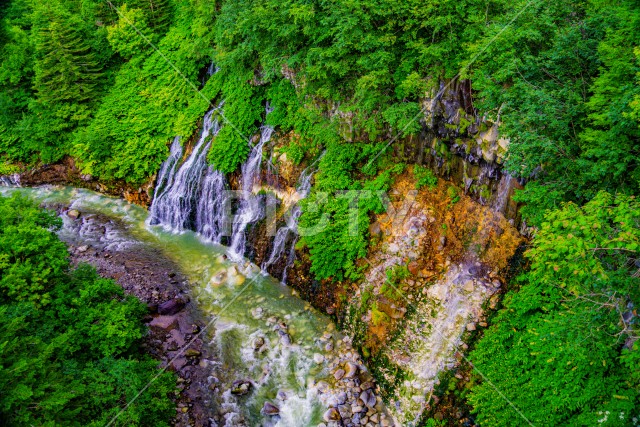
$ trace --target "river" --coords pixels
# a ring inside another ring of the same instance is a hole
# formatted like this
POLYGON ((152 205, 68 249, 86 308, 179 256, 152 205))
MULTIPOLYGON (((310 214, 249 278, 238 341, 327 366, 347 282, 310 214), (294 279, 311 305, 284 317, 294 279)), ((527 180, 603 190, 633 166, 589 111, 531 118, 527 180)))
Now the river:
MULTIPOLYGON (((106 196, 84 189, 46 186, 37 188, 20 188, 0 187, 0 194, 22 193, 44 205, 62 205, 86 213, 97 213, 113 219, 124 225, 127 238, 114 238, 114 250, 125 250, 131 244, 142 244, 157 249, 178 265, 191 284, 191 294, 209 325, 205 336, 216 352, 216 360, 203 361, 211 371, 210 380, 218 383, 219 395, 214 398, 220 418, 217 425, 230 427, 240 425, 293 427, 316 426, 324 420, 329 401, 346 388, 334 379, 334 371, 349 362, 356 363, 362 373, 367 373, 356 352, 352 350, 347 339, 338 334, 331 320, 317 311, 277 280, 261 272, 260 268, 244 260, 232 262, 226 247, 205 241, 191 231, 172 233, 160 227, 148 225, 146 210, 123 200, 106 196), (232 395, 233 381, 247 379, 251 384, 251 392, 245 396, 232 395), (273 403, 280 410, 277 416, 264 415, 265 402, 273 403)), ((76 228, 69 227, 71 219, 63 215, 64 225, 59 234, 63 241, 90 244, 96 236, 77 234, 76 228)), ((348 395, 358 397, 358 390, 348 395)), ((378 397, 377 408, 383 410, 378 397)))

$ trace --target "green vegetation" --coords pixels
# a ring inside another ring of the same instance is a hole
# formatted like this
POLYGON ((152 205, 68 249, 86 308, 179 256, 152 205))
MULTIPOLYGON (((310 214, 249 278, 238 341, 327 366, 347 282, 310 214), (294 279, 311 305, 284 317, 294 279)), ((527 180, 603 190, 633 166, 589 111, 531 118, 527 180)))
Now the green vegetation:
MULTIPOLYGON (((539 228, 529 255, 531 266, 473 355, 474 363, 537 425, 622 425, 637 408, 638 348, 623 349, 637 324, 621 329, 619 312, 638 305, 637 201, 640 189, 640 9, 634 0, 550 2, 492 0, 394 1, 222 0, 218 2, 199 0, 107 1, 39 0, 7 0, 0 12, 0 173, 16 172, 15 164, 51 163, 72 155, 86 174, 140 184, 152 176, 166 157, 168 142, 177 134, 186 142, 196 131, 203 113, 224 100, 224 123, 207 158, 213 166, 227 173, 236 171, 250 150, 248 141, 264 120, 291 138, 281 152, 297 165, 321 157, 314 187, 302 206, 300 247, 307 247, 315 279, 361 279, 368 247, 370 218, 386 209, 379 193, 387 191, 406 165, 393 163, 391 139, 400 146, 428 131, 421 107, 440 87, 459 73, 471 82, 473 107, 491 122, 500 122, 500 134, 511 138, 505 165, 511 175, 529 180, 517 195, 527 224, 539 228), (205 71, 213 61, 220 70, 209 79, 205 71), (267 102, 275 111, 264 117, 267 102)), ((88 356, 53 349, 76 331, 58 318, 76 304, 67 296, 83 289, 111 289, 103 297, 84 304, 117 304, 140 314, 113 286, 82 269, 70 272, 63 246, 46 229, 56 221, 27 208, 23 224, 3 201, 7 226, 0 266, 5 334, 17 337, 0 347, 8 363, 18 363, 11 352, 33 344, 32 384, 5 392, 30 377, 3 363, 3 414, 21 424, 50 425, 73 419, 69 408, 90 418, 75 420, 80 426, 99 421, 130 391, 128 383, 107 377, 125 369, 100 367, 130 363, 139 323, 124 323, 118 344, 104 337, 105 345, 88 356), (62 384, 50 402, 37 402, 48 383, 62 384)), ((470 395, 479 421, 485 426, 519 424, 522 420, 491 385, 480 380, 470 395)), ((413 171, 418 189, 437 185, 435 174, 416 164, 413 171)), ((433 143, 435 152, 447 161, 454 155, 444 140, 433 143)), ((465 117, 457 124, 445 123, 447 129, 463 133, 473 126, 465 117)), ((459 189, 447 188, 450 205, 460 200, 459 189)), ((140 378, 149 373, 145 360, 136 364, 140 378)), ((489 188, 479 189, 484 200, 490 200, 489 188)))
POLYGON ((458 189, 454 186, 449 186, 447 189, 447 196, 448 196, 450 200, 450 204, 454 204, 458 202, 460 199, 460 197, 458 193, 458 189))
POLYGON ((524 421, 508 402, 512 402, 533 425, 631 425, 640 403, 640 369, 638 343, 626 350, 623 344, 633 332, 633 325, 621 321, 640 300, 640 280, 637 276, 637 254, 640 249, 640 202, 625 196, 612 197, 606 193, 600 193, 582 208, 571 202, 546 216, 532 248, 525 254, 531 262, 531 268, 522 278, 522 288, 506 295, 504 309, 498 314, 470 358, 476 369, 492 382, 483 381, 472 390, 470 398, 482 426, 521 426, 524 421), (507 398, 499 396, 497 390, 507 398))
POLYGON ((415 165, 413 170, 414 178, 416 182, 416 189, 419 190, 425 186, 431 189, 435 188, 439 179, 435 175, 432 170, 428 168, 421 165, 415 165))
POLYGON ((396 265, 395 266, 388 268, 385 273, 387 279, 381 288, 381 293, 388 298, 392 300, 396 300, 402 297, 401 291, 399 290, 402 286, 402 281, 410 277, 410 273, 406 265, 396 265))
POLYGON ((159 374, 158 378, 121 414, 113 426, 167 426, 175 410, 168 396, 175 388, 175 379, 170 373, 159 373, 157 362, 140 353, 139 344, 145 331, 142 318, 147 308, 133 297, 125 296, 121 288, 112 281, 100 278, 93 268, 83 265, 74 270, 70 268, 66 248, 53 232, 61 223, 53 213, 40 210, 23 197, 0 198, 0 315, 3 321, 0 327, 0 421, 3 425, 78 426, 104 426, 123 409, 152 378, 159 374))

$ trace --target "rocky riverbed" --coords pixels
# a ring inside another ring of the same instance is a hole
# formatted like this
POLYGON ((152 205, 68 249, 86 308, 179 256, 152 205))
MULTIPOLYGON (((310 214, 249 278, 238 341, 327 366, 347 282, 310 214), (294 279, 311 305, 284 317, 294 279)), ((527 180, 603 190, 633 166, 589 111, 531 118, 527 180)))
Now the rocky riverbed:
POLYGON ((93 265, 101 276, 114 279, 128 293, 135 296, 149 306, 147 319, 149 332, 143 344, 147 352, 162 362, 162 366, 177 373, 179 393, 175 394, 176 408, 175 426, 209 426, 214 414, 208 383, 209 370, 201 365, 201 360, 214 360, 213 350, 197 335, 205 325, 202 314, 191 300, 188 281, 177 265, 158 250, 135 240, 129 235, 126 223, 99 213, 83 212, 64 205, 49 206, 55 209, 63 219, 65 225, 59 235, 67 243, 73 264, 86 263, 93 265))

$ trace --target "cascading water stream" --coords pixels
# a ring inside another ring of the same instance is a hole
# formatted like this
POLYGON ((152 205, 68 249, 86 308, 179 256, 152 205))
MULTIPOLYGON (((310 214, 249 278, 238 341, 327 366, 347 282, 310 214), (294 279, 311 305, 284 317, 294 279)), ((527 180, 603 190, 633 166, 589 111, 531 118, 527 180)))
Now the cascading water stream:
POLYGON ((173 184, 177 166, 183 154, 180 142, 180 137, 176 136, 174 139, 170 148, 170 154, 166 161, 162 165, 157 177, 156 190, 156 194, 155 198, 158 199, 162 198, 167 191, 173 184))
POLYGON ((198 199, 195 231, 201 235, 205 239, 220 245, 222 237, 228 235, 229 224, 227 218, 230 211, 230 200, 227 193, 227 184, 224 174, 216 170, 209 166, 201 185, 201 192, 198 199))
POLYGON ((298 198, 297 201, 289 211, 286 220, 286 224, 278 229, 274 238, 272 250, 267 260, 263 262, 261 267, 264 272, 271 266, 277 263, 282 257, 286 253, 288 257, 282 272, 281 282, 286 284, 287 274, 287 269, 293 264, 295 257, 295 246, 298 240, 298 220, 302 212, 298 202, 307 197, 310 191, 312 179, 316 171, 314 163, 302 172, 299 178, 299 182, 296 190, 298 198), (287 243, 290 249, 287 252, 287 243))
MULTIPOLYGON (((237 214, 235 215, 231 240, 230 251, 233 257, 239 259, 244 256, 246 249, 246 230, 249 225, 258 221, 264 217, 264 211, 260 197, 253 194, 254 185, 260 180, 263 146, 270 140, 274 129, 268 126, 261 127, 261 137, 259 142, 252 150, 246 162, 242 165, 241 186, 241 198, 237 214)), ((267 114, 271 112, 271 108, 267 106, 267 114)))
POLYGON ((16 173, 12 175, 0 176, 0 186, 13 187, 19 187, 20 185, 20 175, 16 173))
POLYGON ((206 156, 211 145, 210 135, 216 135, 220 129, 218 118, 213 116, 217 109, 213 109, 205 115, 201 137, 185 162, 176 170, 178 160, 181 156, 181 149, 179 150, 179 141, 174 141, 169 159, 164 163, 158 176, 159 192, 154 199, 150 209, 149 224, 154 225, 160 225, 173 230, 181 231, 191 228, 194 222, 194 216, 197 205, 202 176, 207 167, 206 156))
MULTIPOLYGON (((313 427, 323 422, 323 412, 339 398, 341 389, 333 385, 335 363, 364 367, 352 348, 335 329, 331 321, 294 295, 290 289, 282 286, 275 280, 262 274, 257 266, 246 263, 239 265, 229 260, 223 247, 204 242, 194 233, 186 231, 177 235, 160 228, 145 227, 147 213, 144 209, 121 200, 82 189, 56 187, 22 188, 0 187, 0 196, 19 192, 49 206, 67 206, 83 213, 77 221, 65 215, 61 237, 75 246, 88 245, 92 248, 123 252, 143 250, 147 247, 158 251, 177 264, 192 286, 191 295, 205 321, 211 320, 201 337, 213 350, 212 357, 200 358, 197 369, 204 369, 206 381, 198 384, 216 412, 210 425, 220 427, 258 426, 271 427, 313 427), (105 217, 119 226, 101 231, 102 227, 90 227, 89 219, 94 215, 105 217), (239 383, 249 384, 246 392, 235 392, 239 383), (264 408, 275 408, 275 412, 265 413, 264 408)), ((380 417, 385 416, 384 407, 376 406, 380 417)), ((355 405, 356 392, 346 406, 355 405)))
POLYGON ((497 189, 494 201, 491 205, 492 210, 498 213, 505 214, 506 209, 509 197, 512 187, 512 177, 508 173, 504 173, 502 176, 497 189))

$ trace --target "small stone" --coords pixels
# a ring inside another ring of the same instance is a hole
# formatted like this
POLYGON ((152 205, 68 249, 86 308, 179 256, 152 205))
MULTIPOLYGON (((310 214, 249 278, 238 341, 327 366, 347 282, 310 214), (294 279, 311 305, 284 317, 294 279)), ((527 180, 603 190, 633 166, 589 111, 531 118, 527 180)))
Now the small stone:
POLYGON ((337 380, 339 380, 343 378, 345 374, 345 370, 341 369, 339 369, 334 372, 334 378, 337 380))
POLYGON ((478 325, 482 327, 486 327, 488 326, 487 322, 479 322, 478 325))
POLYGON ((257 337, 254 341, 253 343, 254 351, 259 351, 265 343, 265 341, 263 337, 257 337))
POLYGON ((365 390, 360 394, 360 398, 367 407, 372 408, 376 405, 377 401, 375 394, 370 390, 365 390))
POLYGON ((282 390, 279 390, 277 393, 277 399, 282 401, 286 401, 288 398, 288 396, 286 392, 282 390))
POLYGON ((339 407, 338 405, 338 410, 341 417, 341 418, 346 419, 350 418, 352 415, 352 413, 351 406, 347 405, 340 405, 339 407))
POLYGON ((388 247, 388 252, 394 254, 398 252, 399 251, 399 247, 397 244, 393 243, 391 243, 388 247))
POLYGON ((249 381, 245 380, 235 380, 232 386, 231 393, 235 395, 241 395, 239 396, 245 395, 249 392, 251 388, 251 384, 249 381))
POLYGON ((351 362, 346 363, 345 372, 345 378, 354 378, 358 371, 358 367, 355 363, 351 362))
POLYGON ((283 345, 288 346, 292 344, 291 338, 287 333, 282 330, 278 330, 278 333, 280 336, 281 341, 283 345))
POLYGON ((316 364, 320 364, 324 362, 324 356, 318 353, 315 353, 313 357, 313 359, 316 364))
POLYGON ((340 420, 340 414, 336 408, 329 408, 323 415, 323 420, 326 422, 336 421, 340 420))
POLYGON ((352 406, 351 409, 353 413, 357 413, 362 412, 364 408, 361 406, 355 405, 357 406, 352 406))
POLYGON ((67 213, 67 216, 72 219, 75 220, 79 218, 81 214, 80 213, 78 210, 74 209, 70 209, 67 213))
POLYGON ((466 330, 469 331, 474 331, 476 330, 476 326, 475 323, 471 322, 466 325, 466 330))
POLYGON ((472 280, 467 280, 464 285, 464 290, 467 292, 473 292, 474 290, 474 285, 472 280))
POLYGON ((417 261, 411 261, 407 267, 410 273, 416 276, 420 274, 420 263, 419 265, 417 261))
POLYGON ((374 386, 373 382, 369 381, 365 381, 367 382, 362 383, 360 387, 363 391, 365 390, 372 389, 374 386))
POLYGON ((174 298, 163 303, 158 305, 158 313, 162 315, 171 315, 175 314, 184 308, 185 303, 182 299, 178 298, 174 298))
POLYGON ((192 349, 190 348, 186 350, 184 354, 188 357, 197 357, 201 355, 201 352, 195 349, 192 349))
POLYGON ((153 318, 153 320, 149 323, 149 327, 156 330, 169 331, 178 327, 178 322, 176 316, 158 316, 153 318))
POLYGON ((268 402, 265 402, 261 412, 265 415, 270 416, 276 415, 279 414, 280 410, 278 407, 271 403, 267 401, 268 402))
POLYGON ((77 248, 77 252, 79 253, 83 253, 87 251, 90 248, 86 245, 82 245, 77 248))

